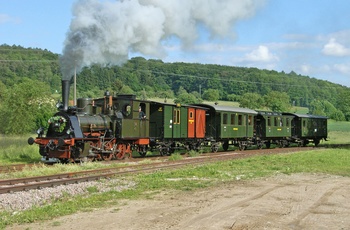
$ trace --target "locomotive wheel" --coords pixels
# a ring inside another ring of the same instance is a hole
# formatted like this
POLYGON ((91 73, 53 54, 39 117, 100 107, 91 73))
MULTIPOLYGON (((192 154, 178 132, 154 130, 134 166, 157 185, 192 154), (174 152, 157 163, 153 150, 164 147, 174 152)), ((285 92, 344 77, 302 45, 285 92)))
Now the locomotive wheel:
POLYGON ((119 144, 121 143, 117 144, 117 148, 118 152, 117 150, 118 154, 117 152, 116 157, 118 160, 121 160, 125 158, 126 148, 125 144, 119 144))
POLYGON ((111 142, 109 142, 104 145, 104 149, 108 151, 111 151, 111 153, 101 154, 102 159, 108 161, 108 160, 112 160, 114 158, 114 154, 113 150, 114 148, 114 144, 111 142))

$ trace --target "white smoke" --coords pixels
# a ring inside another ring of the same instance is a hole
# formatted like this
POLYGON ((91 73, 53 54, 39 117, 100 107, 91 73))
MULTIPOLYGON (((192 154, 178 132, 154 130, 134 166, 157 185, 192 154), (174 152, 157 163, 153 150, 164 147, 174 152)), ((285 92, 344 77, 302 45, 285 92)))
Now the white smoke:
POLYGON ((111 65, 120 65, 126 62, 130 51, 160 58, 166 55, 161 45, 162 41, 173 36, 179 37, 185 47, 191 44, 199 37, 198 25, 203 25, 210 31, 212 36, 234 36, 232 29, 236 21, 252 16, 264 0, 122 0, 118 1, 80 0, 73 5, 73 17, 64 46, 63 53, 60 59, 61 68, 64 79, 70 79, 73 75, 76 68, 77 73, 84 67, 92 64, 111 65))

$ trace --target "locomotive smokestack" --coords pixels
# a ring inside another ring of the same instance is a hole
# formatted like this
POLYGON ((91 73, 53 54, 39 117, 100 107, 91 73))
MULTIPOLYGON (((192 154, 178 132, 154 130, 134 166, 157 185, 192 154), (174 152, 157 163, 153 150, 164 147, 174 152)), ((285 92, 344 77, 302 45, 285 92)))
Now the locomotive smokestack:
POLYGON ((63 110, 66 111, 68 110, 69 95, 70 87, 70 81, 68 80, 62 80, 62 96, 63 110))

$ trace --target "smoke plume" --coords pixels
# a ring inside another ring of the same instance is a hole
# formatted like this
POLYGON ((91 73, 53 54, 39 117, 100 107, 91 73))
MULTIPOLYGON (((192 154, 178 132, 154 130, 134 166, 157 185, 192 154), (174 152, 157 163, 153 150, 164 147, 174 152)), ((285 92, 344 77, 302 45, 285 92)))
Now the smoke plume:
POLYGON ((174 36, 181 40, 184 47, 192 44, 199 36, 199 25, 206 27, 210 32, 212 36, 230 36, 234 35, 232 30, 235 22, 253 15, 256 9, 265 0, 122 0, 118 1, 100 0, 78 0, 73 7, 73 17, 64 45, 63 53, 60 59, 61 68, 64 79, 70 79, 75 71, 80 72, 83 67, 93 64, 110 65, 121 65, 127 61, 129 53, 139 53, 160 58, 166 55, 161 42, 174 36))

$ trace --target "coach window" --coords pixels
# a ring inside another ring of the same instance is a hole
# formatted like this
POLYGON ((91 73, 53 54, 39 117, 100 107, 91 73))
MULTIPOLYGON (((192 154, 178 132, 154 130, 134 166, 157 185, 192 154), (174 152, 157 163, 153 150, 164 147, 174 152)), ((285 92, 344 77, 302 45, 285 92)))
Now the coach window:
POLYGON ((303 127, 306 127, 306 120, 303 120, 303 127))
POLYGON ((189 118, 192 119, 193 119, 193 113, 194 112, 190 111, 189 118))
POLYGON ((180 124, 180 110, 179 109, 175 109, 174 112, 174 124, 180 124))
POLYGON ((228 115, 229 114, 225 113, 223 115, 223 123, 224 125, 228 123, 228 115))
POLYGON ((271 117, 267 117, 267 125, 270 126, 271 126, 271 117))
POLYGON ((290 123, 289 118, 286 118, 286 126, 289 127, 290 125, 290 123))
POLYGON ((274 117, 274 126, 278 126, 278 117, 274 117))
POLYGON ((174 116, 173 124, 180 124, 180 110, 179 109, 175 109, 173 115, 174 115, 173 118, 174 116))
POLYGON ((131 114, 131 105, 129 104, 125 104, 127 105, 124 105, 123 109, 123 113, 126 117, 130 118, 131 114))
POLYGON ((139 118, 144 118, 142 119, 146 118, 146 104, 144 103, 140 103, 139 106, 139 116, 138 114, 139 118), (141 112, 140 110, 141 108, 141 112))
POLYGON ((236 123, 235 124, 235 119, 236 115, 235 114, 231 114, 231 125, 235 125, 236 123))
POLYGON ((238 125, 243 125, 243 115, 238 115, 238 125))
POLYGON ((252 118, 253 120, 252 115, 249 115, 248 118, 248 124, 249 126, 252 125, 252 118))

